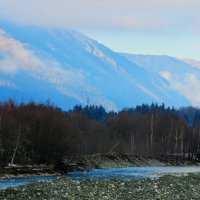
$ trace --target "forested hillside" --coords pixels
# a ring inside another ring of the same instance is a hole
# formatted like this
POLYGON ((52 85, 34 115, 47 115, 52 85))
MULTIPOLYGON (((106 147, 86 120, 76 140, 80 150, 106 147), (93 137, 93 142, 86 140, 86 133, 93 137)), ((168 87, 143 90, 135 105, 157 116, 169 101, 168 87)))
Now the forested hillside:
POLYGON ((0 160, 1 166, 8 163, 27 164, 55 164, 60 162, 64 157, 71 158, 81 155, 99 153, 108 153, 113 152, 134 154, 135 155, 155 156, 168 155, 177 155, 194 159, 198 159, 200 140, 200 129, 199 110, 194 108, 186 108, 178 110, 171 108, 167 108, 163 105, 159 106, 157 104, 137 106, 137 108, 125 109, 117 113, 113 112, 107 113, 103 107, 90 106, 82 107, 77 105, 72 110, 64 112, 60 109, 53 106, 48 103, 44 104, 37 104, 33 103, 16 105, 12 100, 0 104, 0 160))

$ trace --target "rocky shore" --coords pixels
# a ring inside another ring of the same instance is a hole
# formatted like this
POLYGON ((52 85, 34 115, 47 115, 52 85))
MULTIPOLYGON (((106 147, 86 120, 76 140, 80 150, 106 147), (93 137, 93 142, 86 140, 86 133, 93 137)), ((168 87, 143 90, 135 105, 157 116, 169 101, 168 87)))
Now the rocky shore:
POLYGON ((14 188, 12 189, 0 190, 0 199, 11 200, 31 199, 38 200, 43 200, 47 199, 56 200, 87 200, 91 199, 96 200, 105 200, 103 199, 112 200, 118 199, 121 200, 135 200, 133 199, 142 200, 174 200, 178 199, 185 200, 200 199, 200 174, 185 174, 181 176, 175 175, 165 175, 155 180, 141 179, 143 180, 132 180, 130 181, 114 179, 115 180, 74 180, 67 178, 57 178, 55 181, 43 183, 36 183, 25 186, 14 188))
MULTIPOLYGON (((43 200, 47 199, 56 200, 60 200, 64 199, 71 200, 105 200, 103 199, 112 200, 118 199, 121 200, 129 200, 135 199, 140 200, 174 200, 178 199, 185 200, 200 199, 200 173, 190 173, 186 174, 178 174, 164 175, 156 179, 148 179, 126 180, 122 179, 102 180, 98 179, 76 180, 63 176, 59 176, 55 180, 48 182, 38 182, 27 185, 14 188, 2 189, 0 191, 0 199, 9 200, 21 200, 26 199, 43 200)), ((0 177, 4 178, 34 175, 62 174, 64 172, 82 170, 128 167, 141 166, 181 165, 187 165, 194 164, 193 162, 185 160, 171 159, 163 159, 147 158, 125 154, 117 154, 114 153, 110 154, 99 154, 88 156, 82 156, 74 160, 65 160, 62 166, 62 169, 56 169, 51 166, 37 166, 27 167, 5 168, 0 170, 0 177)))

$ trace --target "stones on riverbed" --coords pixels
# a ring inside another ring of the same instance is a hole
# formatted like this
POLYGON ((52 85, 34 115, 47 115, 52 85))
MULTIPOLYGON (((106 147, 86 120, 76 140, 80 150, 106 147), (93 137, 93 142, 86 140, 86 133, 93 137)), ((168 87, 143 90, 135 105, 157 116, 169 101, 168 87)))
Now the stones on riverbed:
POLYGON ((157 180, 128 180, 130 181, 116 179, 110 180, 73 180, 69 178, 61 177, 51 182, 43 183, 36 183, 25 186, 14 188, 15 189, 0 190, 0 199, 36 199, 38 200, 43 199, 71 199, 69 200, 88 199, 100 200, 106 199, 110 200, 111 199, 146 199, 150 200, 157 199, 174 199, 172 200, 181 199, 200 199, 200 174, 196 173, 197 174, 190 174, 187 176, 178 176, 166 175, 157 180))

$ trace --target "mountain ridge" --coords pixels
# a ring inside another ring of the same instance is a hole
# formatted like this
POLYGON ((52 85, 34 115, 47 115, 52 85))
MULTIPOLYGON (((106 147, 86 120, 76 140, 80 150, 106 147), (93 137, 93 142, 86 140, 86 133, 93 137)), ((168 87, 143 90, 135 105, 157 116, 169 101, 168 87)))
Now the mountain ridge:
POLYGON ((80 33, 73 30, 46 29, 32 26, 31 27, 0 23, 0 84, 1 100, 5 100, 9 97, 26 102, 32 100, 38 102, 42 102, 49 100, 56 105, 64 109, 68 109, 77 104, 81 104, 85 105, 89 102, 91 104, 104 106, 108 110, 117 110, 126 107, 130 107, 142 103, 163 102, 170 106, 181 106, 190 105, 188 99, 178 93, 170 86, 169 81, 156 73, 143 68, 136 63, 131 61, 120 54, 115 52, 94 40, 87 37, 80 33))

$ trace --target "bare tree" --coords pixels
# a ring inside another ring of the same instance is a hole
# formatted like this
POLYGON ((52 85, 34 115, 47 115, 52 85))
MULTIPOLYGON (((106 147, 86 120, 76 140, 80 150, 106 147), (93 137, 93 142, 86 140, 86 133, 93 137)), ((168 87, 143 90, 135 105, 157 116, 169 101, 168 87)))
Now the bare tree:
POLYGON ((151 129, 150 138, 150 145, 152 148, 154 136, 154 114, 152 111, 150 122, 150 131, 151 129))
POLYGON ((17 138, 16 145, 12 156, 10 164, 14 164, 14 160, 18 149, 20 139, 21 133, 21 124, 20 124, 18 133, 17 138))

